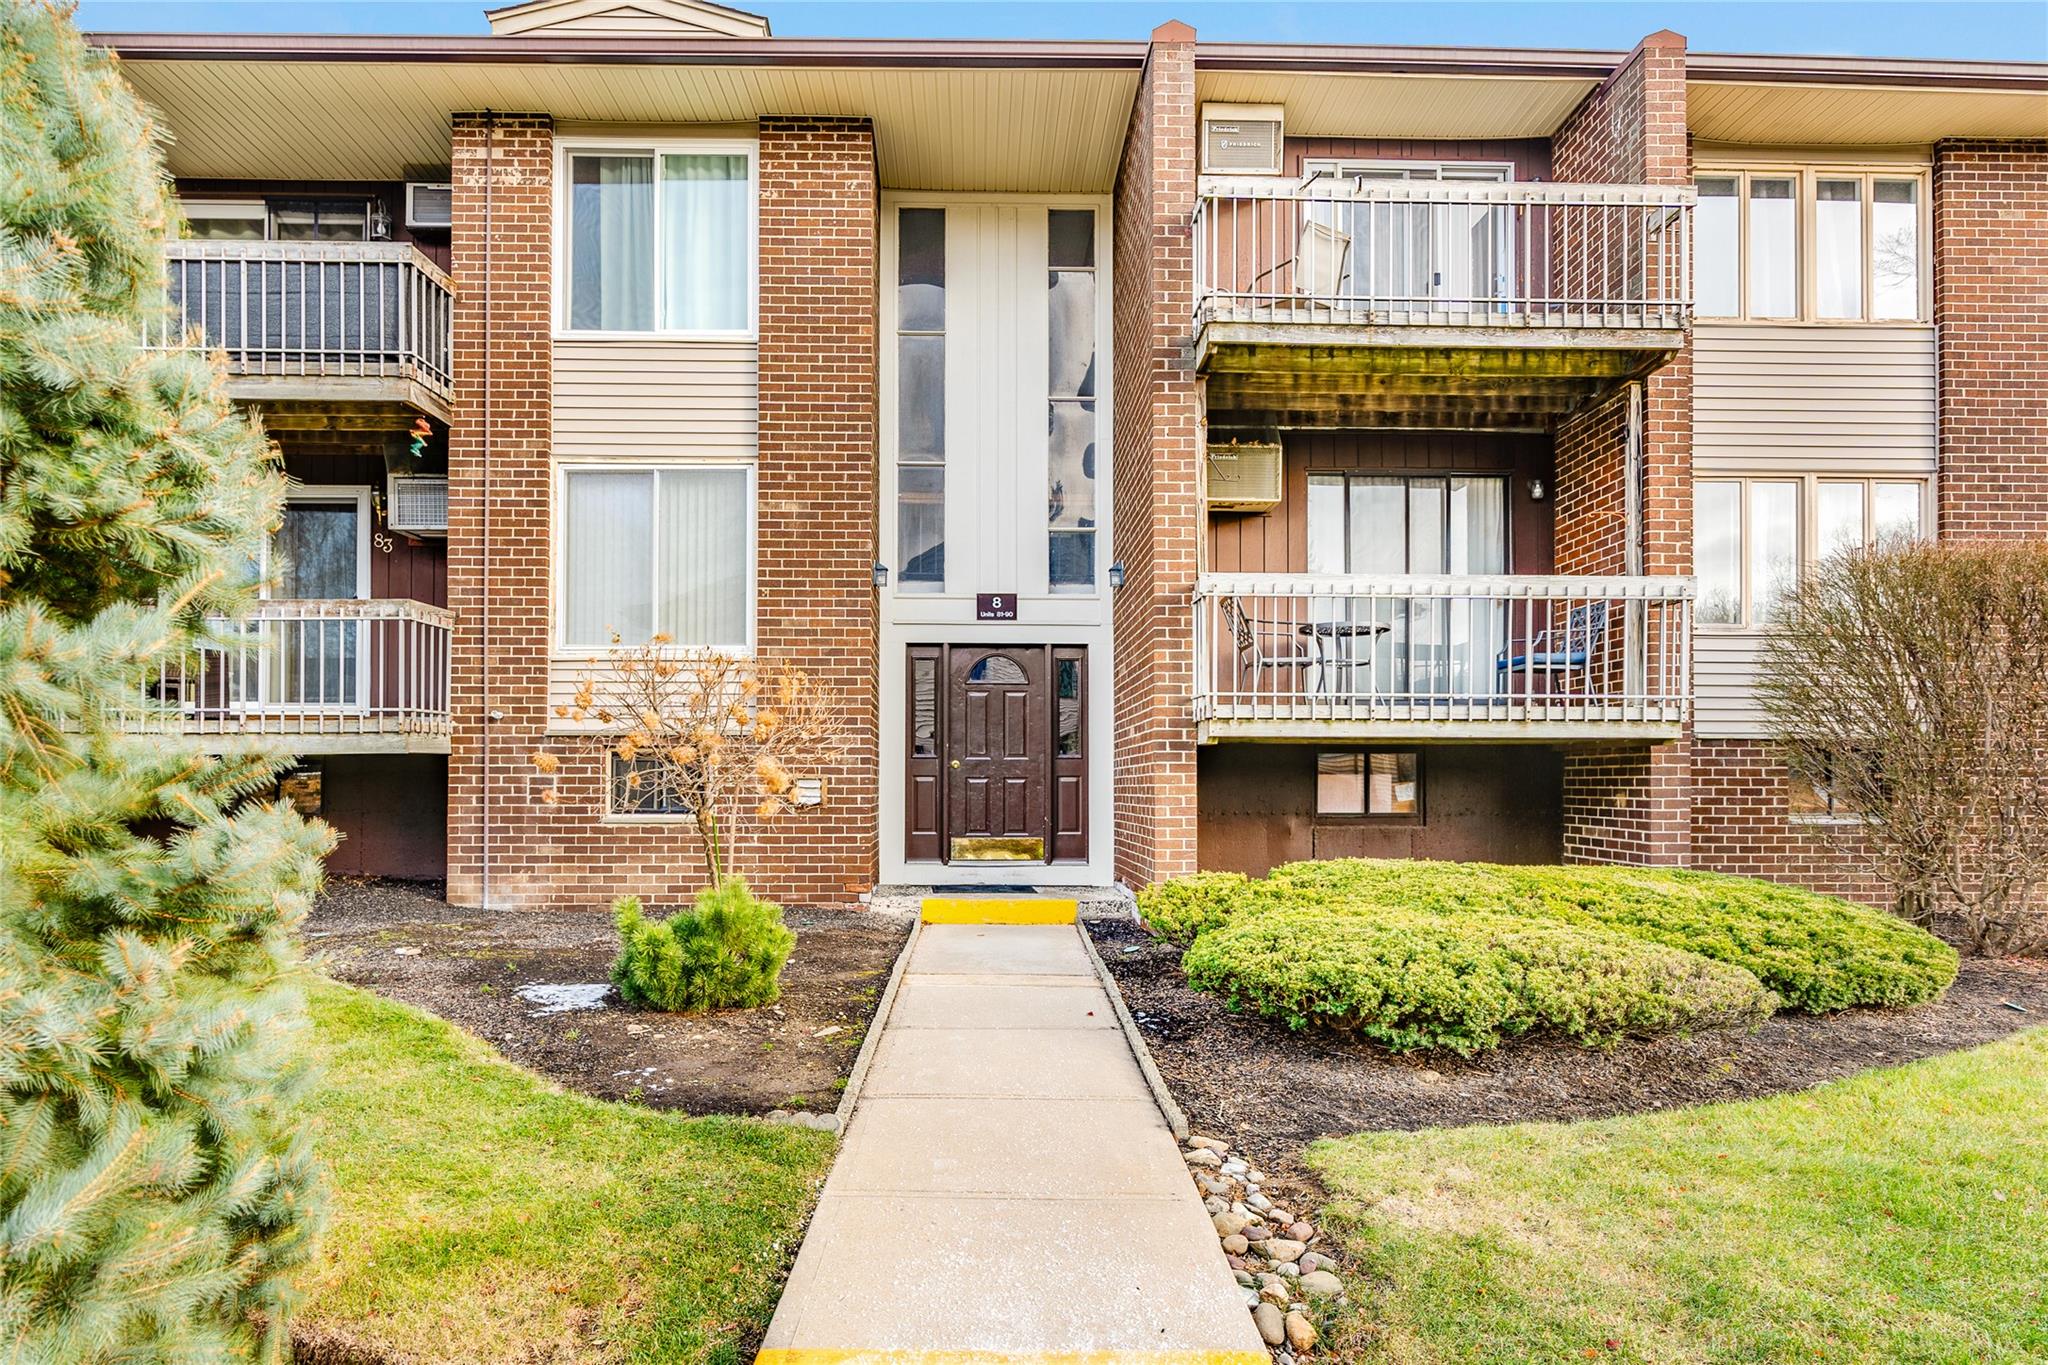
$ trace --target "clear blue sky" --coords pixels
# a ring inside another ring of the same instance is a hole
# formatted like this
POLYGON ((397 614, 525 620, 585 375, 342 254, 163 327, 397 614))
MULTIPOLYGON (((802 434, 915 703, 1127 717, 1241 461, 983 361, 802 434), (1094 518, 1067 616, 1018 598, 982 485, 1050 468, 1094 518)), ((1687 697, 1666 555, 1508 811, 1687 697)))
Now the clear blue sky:
MULTIPOLYGON (((1216 3, 1211 0, 1029 0, 923 0, 917 3, 870 3, 865 0, 760 0, 739 6, 768 15, 778 36, 1141 38, 1164 19, 1183 18, 1207 39, 1608 48, 1626 48, 1644 34, 1666 26, 1686 34, 1694 50, 2048 61, 2048 0, 1957 0, 1953 3, 1772 3, 1767 0, 1722 0, 1718 3, 1547 3, 1466 3, 1449 0, 1281 0, 1216 3)), ((87 29, 237 32, 484 33, 482 0, 82 0, 77 20, 87 29)))

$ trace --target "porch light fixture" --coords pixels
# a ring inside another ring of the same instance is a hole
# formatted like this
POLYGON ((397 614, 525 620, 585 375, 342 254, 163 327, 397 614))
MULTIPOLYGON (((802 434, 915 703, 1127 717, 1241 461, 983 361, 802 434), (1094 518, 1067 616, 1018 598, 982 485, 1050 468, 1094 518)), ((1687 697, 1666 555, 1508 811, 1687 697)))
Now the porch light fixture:
POLYGON ((1545 495, 1545 486, 1542 478, 1531 478, 1528 487, 1529 495, 1532 501, 1542 501, 1545 495))
POLYGON ((368 234, 371 240, 386 241, 391 237, 392 222, 390 212, 381 199, 371 201, 368 212, 368 234))
POLYGON ((878 589, 886 588, 889 584, 890 578, 890 571, 888 566, 876 561, 872 566, 871 571, 872 585, 878 589))
POLYGON ((1108 585, 1112 591, 1120 590, 1123 586, 1125 581, 1126 571, 1124 563, 1119 559, 1111 564, 1108 569, 1107 576, 1108 585))

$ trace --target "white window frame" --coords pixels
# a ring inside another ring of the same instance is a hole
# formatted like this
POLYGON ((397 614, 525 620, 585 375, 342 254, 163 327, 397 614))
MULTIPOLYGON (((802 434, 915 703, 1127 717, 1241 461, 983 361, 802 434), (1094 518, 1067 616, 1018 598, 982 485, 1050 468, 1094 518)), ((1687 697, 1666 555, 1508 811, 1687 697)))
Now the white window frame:
MULTIPOLYGON (((370 553, 372 546, 372 489, 362 485, 307 485, 292 483, 287 488, 285 503, 308 502, 329 503, 354 502, 357 510, 357 581, 354 598, 334 600, 368 600, 371 595, 370 553)), ((270 579, 271 555, 271 535, 266 533, 262 539, 259 552, 260 596, 261 600, 298 600, 278 598, 273 594, 270 579)))
POLYGON ((629 139, 569 137, 556 139, 554 162, 555 197, 551 311, 554 339, 563 341, 646 340, 650 338, 677 340, 753 340, 759 333, 759 142, 753 138, 693 138, 629 139), (664 154, 744 155, 747 167, 747 322, 739 329, 666 329, 658 325, 665 284, 665 267, 661 245, 660 160, 664 154), (645 330, 576 329, 569 326, 572 187, 570 179, 571 157, 591 154, 647 156, 654 158, 654 255, 651 285, 656 326, 645 330))
POLYGON ((1755 620, 1754 585, 1751 579, 1750 485, 1757 483, 1796 484, 1798 502, 1795 517, 1798 544, 1795 556, 1801 578, 1819 562, 1819 487, 1824 484, 1861 484, 1863 492, 1863 544, 1868 546, 1875 531, 1874 514, 1876 484, 1917 484, 1920 490, 1919 521, 1921 538, 1931 540, 1935 537, 1933 480, 1925 474, 1827 472, 1783 473, 1776 472, 1728 473, 1695 473, 1694 484, 1734 483, 1739 486, 1738 562, 1741 576, 1740 619, 1735 622, 1694 622, 1698 631, 1721 634, 1753 634, 1770 629, 1770 623, 1755 620))
MULTIPOLYGON (((566 530, 566 491, 569 478, 577 472, 654 474, 671 469, 742 470, 746 476, 747 502, 745 643, 712 645, 674 644, 665 651, 683 657, 720 653, 751 657, 758 645, 759 482, 757 463, 751 460, 679 458, 622 460, 603 456, 557 460, 552 486, 555 515, 551 518, 549 639, 555 657, 570 660, 603 660, 610 652, 610 646, 572 646, 566 642, 565 604, 567 581, 566 530)), ((658 555, 662 541, 658 499, 650 523, 653 552, 658 555)), ((659 579, 657 563, 649 562, 650 580, 659 579)), ((657 634, 662 623, 654 622, 657 634)))
POLYGON ((1705 159, 1694 167, 1693 184, 1703 178, 1734 178, 1737 182, 1737 276, 1741 309, 1735 315, 1698 315, 1706 323, 1847 327, 1925 327, 1932 319, 1933 241, 1930 168, 1920 163, 1771 164, 1754 161, 1723 163, 1705 159), (1878 318, 1871 316, 1874 302, 1872 283, 1874 184, 1875 180, 1912 180, 1917 183, 1919 312, 1916 318, 1878 318), (1749 183, 1752 178, 1793 180, 1795 213, 1795 312, 1779 317, 1752 314, 1748 266, 1750 223, 1749 183), (1820 317, 1819 302, 1817 181, 1854 178, 1861 180, 1861 316, 1851 318, 1820 317))
MULTIPOLYGON (((244 697, 235 708, 242 713, 267 712, 285 714, 358 713, 370 710, 371 675, 368 630, 363 621, 335 618, 354 639, 356 650, 355 704, 349 705, 327 702, 284 703, 273 698, 278 684, 277 661, 267 646, 258 657, 257 690, 254 699, 244 697)), ((288 484, 285 503, 354 503, 357 517, 356 580, 353 598, 327 599, 364 601, 371 599, 372 489, 361 485, 308 485, 288 484)), ((271 532, 261 538, 258 559, 260 601, 308 600, 275 596, 271 576, 271 532)), ((266 623, 249 622, 241 628, 256 625, 259 638, 266 623)))
POLYGON ((256 240, 269 240, 271 233, 269 208, 262 199, 188 197, 178 196, 178 204, 182 217, 188 221, 195 216, 194 210, 202 210, 197 216, 215 219, 230 219, 256 223, 262 234, 256 240))

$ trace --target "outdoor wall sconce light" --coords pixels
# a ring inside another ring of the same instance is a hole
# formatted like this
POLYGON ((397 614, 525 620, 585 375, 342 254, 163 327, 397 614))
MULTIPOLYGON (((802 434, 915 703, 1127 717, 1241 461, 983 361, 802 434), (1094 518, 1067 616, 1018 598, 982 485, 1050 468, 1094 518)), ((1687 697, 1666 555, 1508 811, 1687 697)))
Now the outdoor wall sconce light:
POLYGON ((1120 590, 1124 585, 1126 574, 1125 564, 1120 559, 1112 563, 1107 572, 1107 579, 1109 586, 1112 591, 1120 590))
POLYGON ((1542 478, 1531 478, 1528 487, 1529 495, 1532 501, 1542 501, 1545 495, 1545 486, 1542 478))
POLYGON ((886 588, 889 584, 890 578, 890 571, 888 566, 876 561, 872 566, 871 571, 872 585, 878 589, 886 588))

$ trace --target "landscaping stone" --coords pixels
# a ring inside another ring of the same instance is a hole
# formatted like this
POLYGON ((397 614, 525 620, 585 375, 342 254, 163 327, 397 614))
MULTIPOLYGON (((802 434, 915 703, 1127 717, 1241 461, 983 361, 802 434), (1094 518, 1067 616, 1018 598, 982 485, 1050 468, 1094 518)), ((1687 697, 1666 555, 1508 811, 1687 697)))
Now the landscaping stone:
POLYGON ((1199 1135, 1193 1135, 1188 1140, 1188 1144, 1191 1148, 1210 1151, 1221 1157, 1229 1151, 1230 1146, 1228 1142, 1213 1138, 1199 1135))
POLYGON ((1287 1229, 1287 1236, 1295 1240, 1306 1243, 1312 1240, 1315 1234, 1313 1226, 1306 1221, 1296 1220, 1287 1229))
POLYGON ((1250 1273, 1242 1270, 1235 1270, 1234 1277, 1239 1285, 1246 1288, 1257 1288, 1257 1281, 1250 1273))
POLYGON ((1303 1276, 1299 1282, 1302 1291, 1310 1300, 1335 1298, 1343 1293, 1343 1284, 1335 1275, 1326 1270, 1319 1269, 1303 1276))
POLYGON ((1284 1319, 1283 1325, 1287 1344, 1295 1351, 1306 1351, 1314 1347, 1318 1339, 1318 1333, 1306 1315, 1299 1312, 1289 1312, 1284 1319))
POLYGON ((1291 1279, 1298 1279, 1302 1272, 1298 1263, 1291 1261, 1276 1264, 1275 1269, 1278 1274, 1291 1279))
POLYGON ((1276 1263, 1296 1262, 1305 1249, 1304 1243, 1292 1239, 1275 1237, 1266 1241, 1261 1247, 1261 1253, 1276 1263))
MULTIPOLYGON (((1248 1172, 1249 1166, 1242 1160, 1237 1158, 1219 1159, 1214 1163, 1218 1166, 1227 1174, 1242 1176, 1248 1172)), ((1194 1155, 1190 1154, 1189 1160, 1194 1161, 1194 1155)), ((1217 1154, 1210 1152, 1212 1157, 1217 1154)))
POLYGON ((1308 1252, 1301 1257, 1299 1262, 1302 1272, 1306 1274, 1333 1264, 1333 1260, 1316 1252, 1308 1252))
POLYGON ((1233 1271, 1249 1273, 1248 1264, 1244 1259, 1236 1255, 1226 1254, 1226 1262, 1233 1271))
POLYGON ((1261 1243, 1271 1238, 1272 1234, 1269 1229, 1247 1220, 1235 1230, 1242 1232, 1250 1243, 1261 1243))
POLYGON ((1219 1213, 1227 1212, 1228 1206, 1219 1198, 1212 1195, 1204 1201, 1205 1210, 1213 1215, 1219 1213))
POLYGON ((1242 1215, 1234 1212, 1226 1211, 1212 1214, 1212 1222, 1219 1236, 1226 1237, 1245 1232, 1249 1220, 1242 1215))
POLYGON ((1260 1298, 1282 1310, 1289 1304, 1293 1296, 1285 1285, 1263 1285, 1259 1291, 1260 1298))
POLYGON ((1248 1240, 1241 1234, 1233 1234, 1222 1239, 1222 1246, 1227 1255, 1242 1256, 1248 1249, 1248 1240))
POLYGON ((1194 1150, 1185 1154, 1185 1161, 1189 1166, 1194 1167, 1214 1169, 1222 1165, 1221 1159, 1212 1151, 1204 1150, 1194 1150))
POLYGON ((1259 1303, 1253 1310, 1254 1323, 1266 1345, 1279 1346, 1286 1342, 1285 1320, 1280 1309, 1269 1303, 1259 1303))

